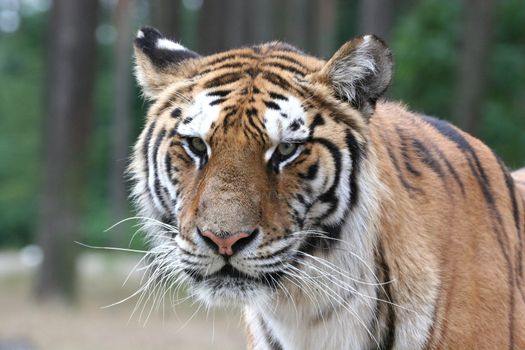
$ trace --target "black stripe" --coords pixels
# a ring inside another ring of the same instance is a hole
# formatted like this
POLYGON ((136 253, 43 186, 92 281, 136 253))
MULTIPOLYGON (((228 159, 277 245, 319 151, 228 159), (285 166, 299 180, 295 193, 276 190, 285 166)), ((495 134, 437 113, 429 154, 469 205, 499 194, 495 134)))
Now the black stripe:
POLYGON ((177 107, 177 108, 174 109, 171 113, 171 117, 175 118, 176 119, 180 117, 182 112, 181 113, 181 109, 177 107))
MULTIPOLYGON (((208 71, 212 71, 216 68, 211 66, 225 61, 230 59, 247 58, 252 59, 256 58, 256 56, 250 53, 243 53, 245 54, 237 53, 233 53, 231 54, 225 54, 211 61, 206 63, 207 68, 208 66, 208 71)), ((202 71, 201 74, 203 74, 202 71)))
POLYGON ((299 129, 300 127, 300 122, 297 120, 295 120, 286 128, 292 131, 295 131, 299 129))
MULTIPOLYGON (((231 106, 224 116, 223 119, 222 123, 223 125, 223 133, 226 134, 230 126, 233 125, 233 122, 229 120, 238 113, 238 109, 237 109, 233 106, 231 106)), ((224 108, 225 110, 227 109, 225 108, 224 108)))
MULTIPOLYGON (((446 176, 440 163, 434 156, 430 150, 427 147, 423 141, 417 139, 413 139, 412 144, 415 150, 416 154, 421 162, 430 168, 437 176, 441 181, 448 195, 450 195, 450 190, 448 184, 446 180, 446 176)), ((451 166, 449 162, 447 166, 451 166)), ((458 178, 456 181, 460 179, 458 178)))
MULTIPOLYGON (((274 73, 266 71, 264 71, 262 75, 263 79, 264 79, 273 84, 279 87, 284 90, 288 90, 292 89, 292 87, 289 82, 288 82, 280 76, 274 73)), ((292 90, 296 91, 296 88, 292 90)))
POLYGON ((170 154, 168 153, 167 152, 165 159, 165 163, 166 171, 168 175, 168 177, 174 186, 178 184, 178 179, 176 179, 174 175, 175 167, 173 167, 172 162, 172 158, 170 154))
POLYGON ((258 114, 258 110, 254 107, 250 107, 252 108, 247 108, 245 111, 246 116, 250 118, 253 116, 257 116, 258 114))
POLYGON ((259 315, 259 320, 261 327, 262 330, 266 339, 267 344, 271 350, 283 350, 282 346, 281 345, 275 338, 272 334, 268 326, 264 320, 259 315))
POLYGON ((208 104, 210 105, 211 106, 212 106, 220 104, 226 100, 226 98, 219 98, 215 100, 214 100, 208 104))
POLYGON ((278 104, 272 101, 264 101, 264 105, 265 104, 267 108, 275 110, 280 110, 280 108, 278 104))
POLYGON ((414 167, 411 160, 409 153, 409 151, 407 141, 407 136, 405 135, 405 131, 398 127, 396 127, 396 130, 400 138, 400 152, 405 165, 405 167, 412 175, 417 177, 421 176, 421 172, 415 168, 414 167))
POLYGON ((385 146, 390 159, 396 171, 399 180, 402 185, 408 192, 412 192, 423 193, 423 191, 419 188, 412 186, 405 178, 402 171, 398 161, 394 153, 393 152, 392 147, 383 134, 381 134, 382 139, 385 146))
POLYGON ((230 68, 241 68, 241 67, 249 65, 249 61, 244 61, 246 62, 235 62, 227 63, 214 67, 213 70, 215 72, 221 69, 230 68))
POLYGON ((440 148, 434 145, 433 144, 433 148, 438 155, 441 160, 443 160, 448 170, 452 175, 455 181, 458 185, 464 197, 465 193, 465 190, 464 185, 459 175, 447 157, 440 148))
POLYGON ((347 130, 346 137, 346 143, 348 148, 350 152, 352 167, 349 180, 350 192, 350 202, 347 210, 352 210, 358 202, 359 197, 359 193, 357 181, 357 177, 359 173, 360 169, 361 159, 361 154, 362 150, 361 147, 354 136, 350 130, 347 130))
POLYGON ((313 137, 316 128, 325 124, 325 121, 323 117, 320 113, 317 113, 314 117, 312 122, 309 126, 310 131, 309 132, 309 136, 310 138, 313 137))
POLYGON ((213 79, 209 80, 205 83, 204 84, 204 88, 206 89, 213 88, 218 86, 225 85, 235 82, 241 79, 242 75, 238 72, 233 72, 235 73, 226 73, 213 78, 213 79))
POLYGON ((287 101, 288 99, 287 97, 281 94, 274 92, 269 92, 270 97, 273 99, 287 101))
POLYGON ((146 173, 146 177, 148 180, 149 176, 148 155, 149 151, 149 147, 154 129, 156 125, 155 121, 148 126, 142 149, 143 156, 144 160, 144 172, 146 173))
POLYGON ((492 209, 497 217, 498 222, 501 222, 501 218, 495 206, 495 203, 488 177, 475 151, 465 138, 453 127, 448 123, 431 117, 425 116, 424 119, 445 137, 457 145, 458 148, 466 155, 469 165, 474 176, 477 180, 487 203, 492 209))
MULTIPOLYGON (((381 243, 379 243, 378 250, 378 264, 381 270, 384 277, 382 290, 385 294, 386 299, 380 298, 378 299, 383 299, 389 301, 387 305, 386 325, 386 329, 381 339, 379 350, 388 350, 393 349, 395 344, 396 322, 396 313, 394 307, 395 302, 392 296, 391 286, 390 269, 388 264, 385 259, 384 254, 383 248, 381 243)), ((379 300, 376 302, 380 302, 379 300)))
POLYGON ((275 62, 268 62, 264 64, 265 69, 266 67, 277 68, 286 71, 299 76, 303 77, 306 75, 305 72, 298 69, 292 66, 275 62))
POLYGON ((143 170, 145 174, 146 184, 147 193, 149 198, 153 201, 153 197, 150 189, 149 182, 150 173, 149 162, 149 146, 151 142, 153 132, 157 123, 154 121, 149 125, 147 129, 146 134, 142 148, 142 153, 144 161, 144 166, 143 170))
POLYGON ((214 96, 221 97, 225 97, 232 92, 230 91, 232 90, 216 90, 207 93, 207 96, 213 97, 214 96))
MULTIPOLYGON (((251 257, 243 258, 243 260, 257 261, 262 260, 267 260, 273 258, 286 252, 292 249, 292 247, 288 245, 272 253, 264 255, 258 255, 251 257)), ((283 265, 283 261, 278 261, 278 262, 270 264, 263 265, 259 265, 257 266, 263 267, 267 267, 283 265)))
POLYGON ((258 139, 263 143, 265 142, 265 134, 261 129, 256 123, 255 118, 246 118, 248 119, 248 123, 246 130, 248 130, 254 137, 258 139), (256 130, 255 131, 251 130, 252 128, 256 130), (251 128, 249 127, 248 126, 251 126, 251 128))
POLYGON ((153 159, 154 183, 153 189, 155 194, 158 198, 163 208, 166 212, 170 212, 169 207, 165 200, 166 194, 161 192, 164 190, 160 185, 160 182, 158 164, 157 157, 160 146, 166 135, 166 129, 163 128, 157 136, 151 155, 153 159))
POLYGON ((337 187, 339 186, 341 169, 342 165, 342 156, 340 151, 336 145, 329 140, 325 138, 313 138, 310 142, 319 144, 327 149, 331 155, 334 162, 334 180, 332 184, 328 190, 317 198, 323 203, 329 203, 329 209, 319 217, 317 219, 321 221, 325 219, 335 211, 337 207, 339 200, 336 191, 337 187))
POLYGON ((424 119, 445 137, 456 144, 466 157, 470 168, 473 175, 477 180, 492 218, 496 220, 497 226, 494 226, 494 232, 507 266, 507 280, 509 292, 509 349, 512 349, 514 345, 514 311, 515 307, 514 290, 515 279, 510 254, 507 248, 509 244, 502 218, 496 205, 493 195, 489 179, 474 149, 462 135, 453 127, 449 123, 433 118, 425 116, 424 119))
POLYGON ((412 144, 418 157, 421 162, 429 167, 440 179, 444 179, 445 175, 441 166, 439 162, 435 159, 430 151, 421 140, 413 139, 412 144))
POLYGON ((312 164, 308 169, 306 174, 300 173, 297 175, 301 178, 307 180, 312 180, 317 176, 319 168, 319 163, 317 160, 316 163, 312 164))
POLYGON ((281 59, 287 61, 296 65, 300 67, 304 70, 306 70, 306 68, 302 63, 295 59, 287 55, 281 54, 275 55, 277 54, 273 54, 268 58, 273 59, 281 59))

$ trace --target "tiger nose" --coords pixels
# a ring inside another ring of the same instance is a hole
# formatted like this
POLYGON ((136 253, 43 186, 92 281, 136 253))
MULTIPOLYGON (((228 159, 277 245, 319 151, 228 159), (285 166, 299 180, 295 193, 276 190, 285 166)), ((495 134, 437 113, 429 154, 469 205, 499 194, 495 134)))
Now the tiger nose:
POLYGON ((230 234, 221 234, 220 236, 209 230, 205 230, 203 233, 198 230, 200 234, 204 237, 206 242, 213 248, 217 248, 220 255, 231 256, 251 242, 256 235, 258 230, 255 230, 250 233, 240 232, 232 235, 230 234))

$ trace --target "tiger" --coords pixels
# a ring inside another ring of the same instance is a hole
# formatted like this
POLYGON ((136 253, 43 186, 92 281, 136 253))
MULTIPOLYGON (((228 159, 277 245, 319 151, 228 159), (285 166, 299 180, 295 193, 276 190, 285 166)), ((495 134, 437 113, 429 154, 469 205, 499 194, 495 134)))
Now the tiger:
POLYGON ((143 221, 150 248, 148 252, 153 281, 167 289, 185 284, 195 299, 208 307, 241 307, 248 350, 343 349, 525 349, 525 306, 524 257, 525 203, 507 167, 484 143, 445 121, 409 110, 405 105, 383 97, 393 78, 393 55, 384 41, 373 35, 359 36, 345 43, 327 60, 310 56, 291 45, 276 41, 203 56, 166 37, 153 27, 141 27, 134 41, 135 77, 149 106, 143 129, 133 149, 130 170, 132 198, 143 221))

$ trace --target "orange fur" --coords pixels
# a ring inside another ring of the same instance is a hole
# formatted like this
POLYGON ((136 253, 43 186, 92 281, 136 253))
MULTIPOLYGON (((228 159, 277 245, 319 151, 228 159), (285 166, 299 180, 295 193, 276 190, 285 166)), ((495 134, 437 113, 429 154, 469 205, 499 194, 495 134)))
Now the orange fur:
MULTIPOLYGON (((374 198, 363 197, 358 200, 373 200, 378 202, 377 220, 370 216, 370 226, 377 230, 377 240, 373 241, 379 273, 395 281, 389 286, 390 296, 396 304, 422 310, 428 307, 433 311, 431 324, 426 335, 425 347, 429 349, 525 349, 525 283, 523 277, 523 242, 525 231, 525 203, 518 190, 525 195, 525 170, 513 173, 514 182, 501 162, 481 141, 449 125, 414 114, 399 104, 380 101, 376 104, 352 106, 341 97, 347 86, 331 87, 337 77, 333 70, 342 57, 350 55, 366 41, 362 38, 344 47, 328 63, 298 52, 283 44, 275 43, 229 51, 157 69, 140 49, 136 49, 137 62, 145 89, 154 102, 149 111, 146 127, 137 144, 132 171, 139 183, 144 178, 143 169, 150 167, 143 150, 155 144, 154 140, 182 123, 193 98, 204 92, 225 89, 229 91, 220 106, 225 106, 203 138, 210 146, 213 154, 202 169, 196 168, 182 145, 185 139, 174 132, 168 139, 158 138, 159 152, 169 155, 169 166, 177 170, 176 178, 180 198, 179 239, 186 241, 196 254, 199 250, 194 238, 195 226, 213 231, 248 232, 259 226, 264 232, 257 256, 263 257, 268 246, 287 235, 294 219, 292 210, 286 205, 300 189, 305 175, 317 161, 320 169, 330 175, 337 171, 337 163, 327 148, 313 142, 304 143, 305 152, 278 175, 271 172, 262 158, 273 142, 265 131, 263 114, 270 109, 271 92, 296 98, 307 108, 306 124, 312 124, 321 113, 324 123, 316 128, 312 137, 329 141, 339 150, 347 149, 349 133, 365 151, 363 155, 367 173, 360 174, 358 180, 366 182, 366 174, 378 177, 384 189, 378 190, 374 198)), ((409 322, 418 323, 412 312, 396 308, 393 326, 400 330, 409 322)), ((257 342, 250 327, 248 333, 250 348, 257 342)), ((162 218, 157 209, 146 212, 153 217, 162 218)), ((377 86, 388 84, 389 76, 376 82, 377 86)), ((315 325, 326 312, 309 320, 315 325)), ((382 314, 389 305, 381 304, 378 311, 382 314)), ((143 188, 134 190, 138 198, 143 188)), ((385 337, 386 328, 377 335, 385 337)), ((380 322, 390 322, 381 316, 380 322)))

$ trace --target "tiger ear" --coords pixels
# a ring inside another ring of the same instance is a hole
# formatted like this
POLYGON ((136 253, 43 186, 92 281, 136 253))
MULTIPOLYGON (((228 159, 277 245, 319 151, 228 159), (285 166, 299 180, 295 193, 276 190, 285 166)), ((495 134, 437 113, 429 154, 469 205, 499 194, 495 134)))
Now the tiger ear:
POLYGON ((135 61, 135 73, 137 81, 147 98, 154 100, 159 93, 170 84, 188 75, 189 67, 188 63, 194 59, 200 57, 198 54, 173 41, 166 38, 156 29, 151 27, 140 28, 134 41, 135 61))
POLYGON ((348 102, 358 109, 368 119, 373 113, 376 101, 385 93, 392 79, 393 64, 391 52, 384 42, 374 35, 366 35, 354 39, 344 44, 328 61, 317 75, 318 79, 331 86, 334 93, 337 98, 348 102))

